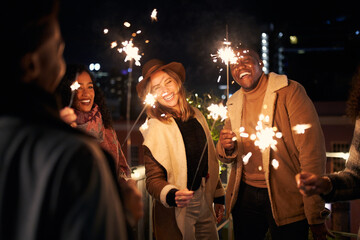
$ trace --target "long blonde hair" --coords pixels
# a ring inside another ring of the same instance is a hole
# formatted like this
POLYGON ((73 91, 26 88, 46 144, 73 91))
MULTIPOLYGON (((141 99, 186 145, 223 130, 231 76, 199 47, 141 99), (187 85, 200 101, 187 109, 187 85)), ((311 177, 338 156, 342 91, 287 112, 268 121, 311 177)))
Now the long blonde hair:
MULTIPOLYGON (((190 118, 194 116, 195 112, 190 105, 186 100, 186 91, 179 76, 173 71, 166 69, 161 70, 166 73, 175 80, 176 84, 178 88, 179 101, 180 113, 176 113, 170 108, 166 107, 162 105, 158 102, 155 103, 155 107, 147 106, 147 113, 148 117, 157 119, 161 121, 166 123, 170 122, 172 117, 178 118, 182 120, 182 121, 186 121, 190 118)), ((151 92, 151 86, 150 81, 148 81, 145 92, 146 94, 151 92)))

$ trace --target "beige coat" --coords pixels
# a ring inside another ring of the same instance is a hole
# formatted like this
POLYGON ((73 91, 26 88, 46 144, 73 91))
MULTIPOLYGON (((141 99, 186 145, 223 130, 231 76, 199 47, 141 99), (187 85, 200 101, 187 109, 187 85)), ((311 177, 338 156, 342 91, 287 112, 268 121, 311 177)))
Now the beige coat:
MULTIPOLYGON (((166 195, 172 188, 183 189, 187 187, 187 164, 185 148, 181 133, 174 119, 168 124, 162 122, 156 119, 150 119, 148 122, 148 129, 141 130, 144 138, 143 145, 149 149, 151 153, 145 154, 144 158, 146 173, 146 186, 149 193, 154 199, 154 226, 157 239, 181 239, 181 232, 184 232, 183 226, 186 208, 169 207, 166 201, 166 195)), ((214 198, 226 195, 219 177, 219 164, 215 152, 215 148, 206 120, 200 111, 194 108, 196 118, 202 126, 206 134, 208 142, 208 169, 209 177, 205 186, 205 197, 209 207, 209 211, 213 212, 215 219, 215 213, 212 206, 214 198)))
MULTIPOLYGON (((312 102, 307 95, 304 88, 297 82, 290 80, 284 75, 279 75, 274 73, 270 73, 268 79, 268 83, 263 102, 263 106, 261 112, 264 116, 269 116, 269 122, 263 123, 265 127, 271 127, 276 126, 279 132, 282 132, 283 137, 277 140, 277 158, 280 166, 276 169, 271 165, 271 161, 274 157, 274 150, 268 148, 262 152, 263 167, 274 219, 279 226, 302 220, 306 218, 310 224, 318 224, 324 222, 324 202, 319 196, 307 197, 303 197, 299 192, 297 188, 294 176, 302 170, 321 175, 325 173, 326 155, 324 138, 317 114, 312 102), (304 134, 297 134, 291 129, 298 124, 311 124, 311 128, 307 129, 304 134)), ((226 155, 220 143, 217 144, 217 152, 222 162, 227 163, 231 163, 231 171, 226 192, 226 211, 228 218, 236 201, 241 181, 243 167, 242 156, 246 154, 241 149, 239 132, 242 116, 243 92, 239 89, 229 100, 227 104, 229 117, 225 123, 225 128, 231 128, 237 135, 238 140, 233 153, 229 156, 226 155)))

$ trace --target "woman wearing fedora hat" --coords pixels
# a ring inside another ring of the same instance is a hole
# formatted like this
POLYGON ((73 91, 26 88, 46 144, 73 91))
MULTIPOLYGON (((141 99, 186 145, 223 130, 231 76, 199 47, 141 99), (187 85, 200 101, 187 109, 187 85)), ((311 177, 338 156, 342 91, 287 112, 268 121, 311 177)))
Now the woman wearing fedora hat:
POLYGON ((154 233, 157 240, 166 239, 218 239, 216 227, 216 221, 221 221, 224 208, 224 190, 219 177, 219 165, 216 157, 214 144, 206 120, 199 110, 190 106, 186 99, 186 93, 183 83, 185 79, 185 70, 182 64, 177 62, 165 63, 157 59, 152 59, 145 64, 142 71, 144 79, 136 86, 139 97, 142 99, 149 93, 156 95, 157 101, 154 108, 149 106, 147 112, 148 118, 148 129, 141 129, 144 139, 144 158, 146 173, 146 186, 149 193, 154 199, 154 233), (202 151, 207 143, 207 150, 201 159, 202 151))

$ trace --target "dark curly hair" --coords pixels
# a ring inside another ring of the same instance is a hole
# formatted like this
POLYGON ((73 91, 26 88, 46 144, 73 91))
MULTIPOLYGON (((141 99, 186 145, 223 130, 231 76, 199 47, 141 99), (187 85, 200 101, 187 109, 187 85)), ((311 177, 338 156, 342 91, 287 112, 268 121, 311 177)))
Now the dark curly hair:
POLYGON ((352 78, 351 87, 348 99, 346 103, 346 115, 352 119, 355 120, 360 117, 360 64, 359 64, 356 69, 354 74, 352 78))
POLYGON ((75 81, 76 75, 85 72, 89 74, 94 86, 95 95, 94 102, 98 105, 100 113, 101 113, 104 126, 106 129, 112 128, 112 119, 111 114, 106 104, 104 95, 101 89, 95 84, 94 77, 87 67, 81 64, 67 64, 66 72, 64 76, 56 90, 56 94, 60 101, 62 108, 68 106, 71 96, 71 92, 70 85, 75 81))

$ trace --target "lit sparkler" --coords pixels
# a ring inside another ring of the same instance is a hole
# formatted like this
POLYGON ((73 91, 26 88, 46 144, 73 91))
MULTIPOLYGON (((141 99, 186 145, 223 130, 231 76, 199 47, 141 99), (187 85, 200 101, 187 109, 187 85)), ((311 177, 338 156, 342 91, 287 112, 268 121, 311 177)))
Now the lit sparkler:
POLYGON ((256 134, 252 134, 250 137, 254 142, 255 146, 258 146, 260 149, 262 151, 269 147, 270 147, 275 150, 277 150, 276 148, 277 140, 273 137, 279 138, 283 137, 281 132, 277 132, 277 128, 275 127, 265 127, 263 126, 263 122, 268 122, 269 120, 269 116, 265 116, 261 114, 259 117, 259 121, 257 123, 256 130, 257 130, 256 134))
POLYGON ((75 92, 80 86, 80 85, 76 79, 77 79, 78 74, 76 74, 75 80, 73 84, 70 86, 71 90, 71 96, 70 101, 68 107, 71 107, 72 105, 75 93, 75 92))
POLYGON ((126 58, 125 56, 124 62, 130 61, 133 59, 135 60, 135 64, 136 66, 140 66, 141 65, 139 61, 141 57, 142 56, 138 54, 139 50, 139 48, 135 47, 132 41, 130 40, 131 41, 126 41, 122 42, 123 47, 117 50, 121 53, 121 52, 125 52, 126 54, 126 58))
POLYGON ((130 135, 133 129, 146 109, 147 106, 155 107, 156 99, 157 96, 150 93, 148 93, 145 98, 144 102, 143 103, 145 104, 142 110, 138 116, 134 123, 130 129, 122 145, 122 147, 123 147, 130 135))
MULTIPOLYGON (((212 104, 207 108, 210 112, 209 114, 213 119, 214 120, 212 126, 210 130, 210 132, 212 132, 216 122, 220 116, 222 122, 224 120, 227 118, 227 107, 220 103, 219 105, 213 104, 212 104)), ((191 185, 190 190, 192 190, 195 179, 197 174, 203 157, 207 146, 208 146, 208 139, 206 136, 206 141, 201 155, 200 158, 196 171, 194 175, 193 181, 191 185)))
POLYGON ((295 131, 298 134, 304 134, 306 129, 307 129, 311 128, 311 124, 298 124, 292 128, 294 132, 295 131))
POLYGON ((151 20, 153 21, 157 21, 157 9, 154 9, 151 14, 151 20))
POLYGON ((220 103, 219 105, 213 104, 212 104, 207 108, 210 112, 209 114, 214 121, 215 121, 220 117, 222 122, 224 120, 227 118, 227 107, 220 103))
MULTIPOLYGON (((231 47, 231 42, 229 42, 228 33, 228 27, 226 24, 226 37, 223 43, 224 47, 219 49, 218 48, 217 54, 211 54, 209 55, 213 58, 213 62, 218 62, 216 61, 220 58, 221 59, 223 63, 225 63, 227 70, 227 101, 229 98, 229 64, 233 64, 236 63, 238 58, 231 47)), ((220 75, 217 80, 219 83, 220 79, 220 75)), ((222 71, 222 70, 223 69, 219 70, 222 71)))

